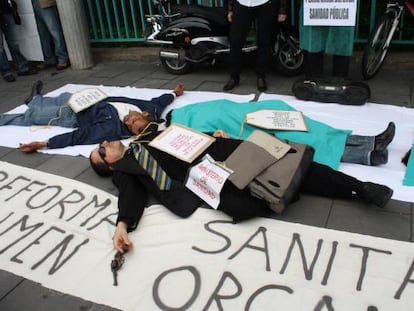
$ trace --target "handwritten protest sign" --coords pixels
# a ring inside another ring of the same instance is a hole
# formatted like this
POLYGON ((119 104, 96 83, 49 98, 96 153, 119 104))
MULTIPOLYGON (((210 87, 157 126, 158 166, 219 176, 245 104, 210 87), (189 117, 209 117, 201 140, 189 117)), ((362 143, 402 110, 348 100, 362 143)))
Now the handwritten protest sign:
POLYGON ((217 163, 207 154, 200 163, 196 164, 190 169, 185 186, 197 195, 213 208, 217 209, 220 202, 220 193, 227 179, 232 172, 232 171, 224 167, 217 163))
POLYGON ((308 131, 308 129, 302 113, 303 112, 298 111, 288 110, 280 110, 262 109, 253 112, 247 113, 245 118, 247 123, 255 126, 267 129, 280 130, 303 131, 308 131))
POLYGON ((357 0, 304 0, 303 13, 303 19, 304 25, 315 26, 355 26, 356 20, 357 0))
POLYGON ((215 138, 192 129, 178 124, 173 124, 168 127, 159 135, 149 143, 149 145, 172 155, 179 159, 190 163, 202 153, 209 145, 215 141, 215 138))

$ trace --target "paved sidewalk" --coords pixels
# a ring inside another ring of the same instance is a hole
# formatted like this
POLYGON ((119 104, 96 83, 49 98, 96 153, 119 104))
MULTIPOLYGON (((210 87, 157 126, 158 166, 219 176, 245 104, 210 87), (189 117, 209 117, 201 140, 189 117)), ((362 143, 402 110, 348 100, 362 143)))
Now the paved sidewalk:
MULTIPOLYGON (((69 83, 172 89, 179 82, 185 85, 186 90, 222 92, 222 87, 228 79, 226 64, 221 62, 215 66, 198 66, 189 74, 181 76, 174 76, 167 73, 159 63, 156 49, 142 48, 118 49, 94 49, 95 66, 87 70, 75 71, 71 69, 60 71, 49 69, 27 77, 17 77, 17 81, 13 83, 0 82, 0 112, 5 112, 23 103, 34 81, 43 80, 45 93, 69 83)), ((414 219, 412 212, 414 204, 392 200, 384 209, 366 206, 359 202, 340 200, 333 200, 310 196, 302 196, 300 201, 291 205, 282 216, 274 216, 278 219, 310 225, 405 241, 414 241, 413 225, 414 219)), ((114 310, 108 307, 99 305, 47 289, 35 283, 4 271, 0 271, 0 311, 25 310, 38 311, 61 310, 114 310)), ((414 107, 414 59, 412 53, 391 53, 378 76, 368 82, 372 92, 371 102, 401 106, 414 107)), ((87 183, 112 193, 117 194, 110 180, 100 178, 91 170, 87 159, 80 157, 38 154, 26 155, 15 149, 0 147, 0 160, 70 178, 87 183)), ((269 85, 268 93, 291 95, 291 85, 296 78, 285 78, 272 71, 267 80, 269 85)), ((256 88, 256 78, 251 68, 247 68, 242 75, 240 86, 235 89, 233 93, 244 94, 256 93, 256 99, 259 94, 256 88)), ((356 53, 352 63, 351 72, 352 78, 359 78, 360 53, 356 53)), ((1 255, 1 260, 9 260, 8 256, 1 255)))

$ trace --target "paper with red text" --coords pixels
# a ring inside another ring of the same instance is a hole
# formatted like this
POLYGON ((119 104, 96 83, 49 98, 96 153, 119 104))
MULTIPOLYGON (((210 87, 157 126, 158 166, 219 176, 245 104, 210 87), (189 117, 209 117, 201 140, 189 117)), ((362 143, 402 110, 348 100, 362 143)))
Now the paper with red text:
POLYGON ((208 154, 203 157, 203 161, 194 166, 190 169, 188 177, 186 181, 185 186, 198 196, 209 205, 215 209, 217 209, 220 202, 220 193, 226 180, 232 172, 230 169, 224 167, 216 162, 208 154))
POLYGON ((216 140, 215 138, 192 129, 178 124, 172 124, 163 131, 162 133, 149 143, 149 145, 172 155, 181 160, 191 163, 216 140))

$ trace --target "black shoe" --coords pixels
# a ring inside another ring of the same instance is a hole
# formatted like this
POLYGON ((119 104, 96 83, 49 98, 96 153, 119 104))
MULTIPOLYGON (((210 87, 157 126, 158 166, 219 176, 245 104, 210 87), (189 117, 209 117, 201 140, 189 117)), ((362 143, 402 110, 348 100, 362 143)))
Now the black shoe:
POLYGON ((39 80, 32 85, 31 92, 29 96, 25 101, 24 103, 27 104, 32 101, 33 97, 36 95, 40 95, 42 90, 43 84, 43 82, 39 80))
POLYGON ((389 122, 389 123, 385 131, 384 131, 375 137, 374 151, 382 151, 386 150, 389 144, 390 144, 394 137, 396 128, 395 124, 393 122, 389 122))
POLYGON ((233 89, 233 88, 239 84, 239 81, 235 79, 232 78, 224 85, 223 90, 225 91, 229 91, 233 89))
POLYGON ((261 92, 265 92, 267 90, 267 86, 265 78, 261 77, 258 77, 257 80, 257 89, 261 92))
POLYGON ((375 150, 371 152, 370 159, 370 165, 372 166, 376 166, 386 164, 388 161, 388 150, 375 150))
POLYGON ((364 182, 363 185, 362 190, 358 195, 364 202, 369 204, 373 204, 381 208, 385 207, 385 206, 391 198, 393 193, 392 189, 386 186, 369 182, 364 182))
POLYGON ((12 74, 8 74, 10 75, 7 75, 3 77, 5 81, 9 82, 13 82, 17 80, 16 79, 12 74))
POLYGON ((37 70, 32 69, 28 69, 27 71, 22 72, 18 72, 17 75, 20 76, 25 76, 37 74, 37 70))

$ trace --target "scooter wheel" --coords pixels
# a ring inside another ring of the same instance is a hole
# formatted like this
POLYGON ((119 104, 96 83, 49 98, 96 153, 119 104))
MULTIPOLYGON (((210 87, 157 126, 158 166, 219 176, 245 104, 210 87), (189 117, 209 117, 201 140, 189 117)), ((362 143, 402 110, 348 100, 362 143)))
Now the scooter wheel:
POLYGON ((290 76, 290 77, 299 75, 304 72, 305 62, 303 51, 297 54, 290 44, 285 41, 281 46, 278 52, 272 56, 272 60, 273 66, 279 74, 286 76, 290 76))
MULTIPOLYGON (((175 51, 169 50, 163 52, 167 52, 165 53, 171 52, 175 53, 179 56, 176 58, 161 58, 161 62, 166 71, 172 74, 176 75, 180 75, 185 74, 189 72, 192 66, 192 64, 187 61, 181 56, 186 51, 180 50, 175 51)), ((161 49, 160 54, 160 56, 163 51, 161 49)))

